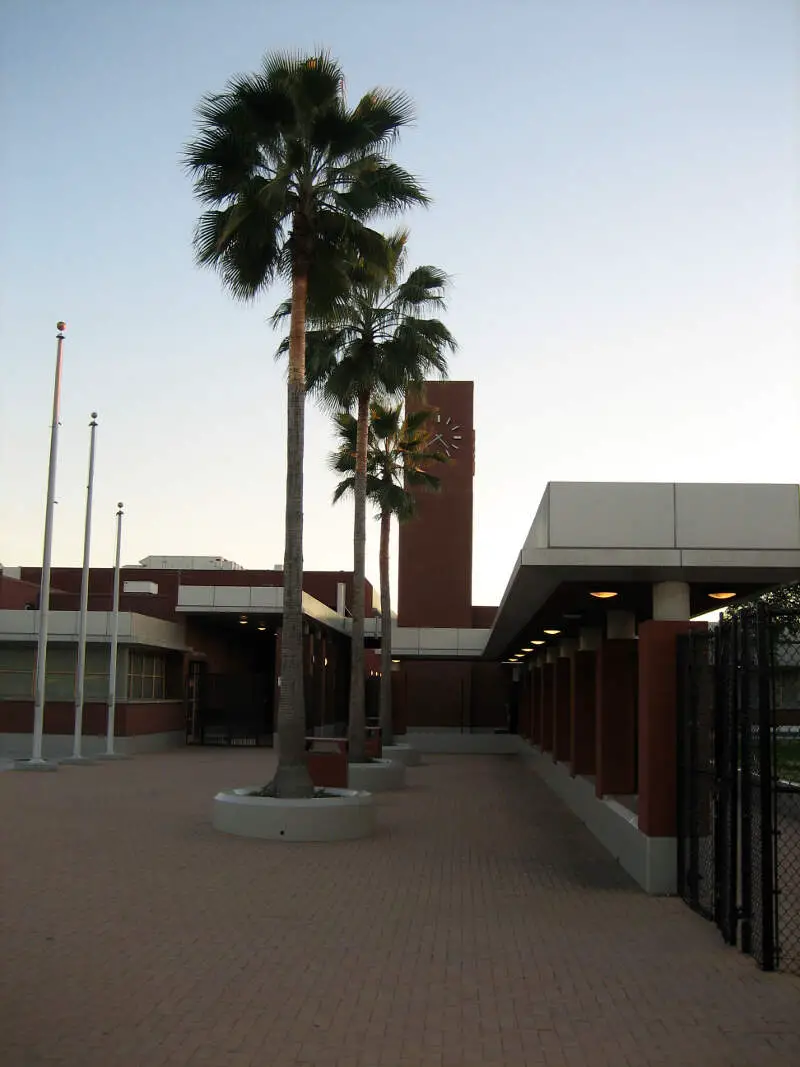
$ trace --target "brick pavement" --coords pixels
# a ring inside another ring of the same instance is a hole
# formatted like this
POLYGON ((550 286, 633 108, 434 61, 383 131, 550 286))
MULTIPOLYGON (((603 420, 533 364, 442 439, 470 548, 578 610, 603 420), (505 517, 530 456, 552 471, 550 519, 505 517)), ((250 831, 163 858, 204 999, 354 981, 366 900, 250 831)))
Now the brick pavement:
POLYGON ((253 750, 189 750, 89 768, 64 768, 56 775, 0 774, 0 949, 0 1063, 5 1067, 456 1067, 544 1065, 548 1067, 777 1067, 800 1063, 800 980, 761 973, 751 960, 724 946, 714 929, 679 902, 643 895, 538 779, 511 757, 429 757, 429 765, 409 770, 410 789, 380 799, 380 833, 369 841, 324 845, 269 844, 217 835, 209 825, 209 798, 220 787, 261 782, 270 774, 272 754, 253 750))

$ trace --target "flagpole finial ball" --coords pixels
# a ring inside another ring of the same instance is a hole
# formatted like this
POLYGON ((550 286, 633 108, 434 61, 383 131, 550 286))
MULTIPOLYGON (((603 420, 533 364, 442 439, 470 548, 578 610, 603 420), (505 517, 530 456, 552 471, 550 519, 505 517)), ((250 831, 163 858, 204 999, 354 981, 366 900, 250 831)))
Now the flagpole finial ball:
POLYGON ((60 319, 57 323, 57 331, 62 332, 66 330, 66 322, 60 319))

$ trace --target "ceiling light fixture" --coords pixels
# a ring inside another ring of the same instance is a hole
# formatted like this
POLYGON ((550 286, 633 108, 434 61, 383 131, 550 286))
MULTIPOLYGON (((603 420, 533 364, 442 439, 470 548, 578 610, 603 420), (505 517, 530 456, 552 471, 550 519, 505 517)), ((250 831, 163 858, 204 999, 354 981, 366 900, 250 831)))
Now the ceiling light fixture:
POLYGON ((721 591, 717 592, 713 592, 708 594, 710 598, 721 600, 725 600, 730 599, 736 596, 736 592, 726 591, 721 591))
POLYGON ((540 646, 546 644, 546 642, 542 639, 532 640, 532 645, 536 646, 540 646))
POLYGON ((264 624, 259 624, 258 626, 258 630, 261 631, 265 631, 266 629, 266 625, 264 624))
POLYGON ((248 621, 246 616, 242 616, 239 621, 241 625, 246 625, 248 621))
POLYGON ((523 654, 524 653, 529 653, 533 651, 533 647, 526 647, 522 649, 523 654))
POLYGON ((557 635, 561 633, 561 629, 545 629, 543 632, 548 635, 553 636, 557 635))
POLYGON ((599 599, 609 599, 618 596, 618 592, 608 591, 593 591, 589 594, 593 597, 599 599))

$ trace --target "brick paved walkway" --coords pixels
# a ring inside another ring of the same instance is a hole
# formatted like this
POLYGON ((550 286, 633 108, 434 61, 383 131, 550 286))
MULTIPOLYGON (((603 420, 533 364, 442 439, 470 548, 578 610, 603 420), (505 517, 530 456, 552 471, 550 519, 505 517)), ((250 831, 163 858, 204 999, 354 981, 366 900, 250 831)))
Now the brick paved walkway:
POLYGON ((548 1067, 737 1067, 800 1064, 800 980, 761 973, 751 961, 723 945, 714 929, 677 901, 644 896, 535 777, 510 757, 431 757, 428 766, 410 770, 411 789, 381 799, 380 834, 370 841, 333 845, 273 845, 216 835, 209 826, 209 800, 216 788, 265 780, 273 757, 264 751, 190 751, 89 768, 64 768, 56 775, 0 774, 0 1062, 5 1067, 300 1067, 478 1067, 544 1064, 548 1067))

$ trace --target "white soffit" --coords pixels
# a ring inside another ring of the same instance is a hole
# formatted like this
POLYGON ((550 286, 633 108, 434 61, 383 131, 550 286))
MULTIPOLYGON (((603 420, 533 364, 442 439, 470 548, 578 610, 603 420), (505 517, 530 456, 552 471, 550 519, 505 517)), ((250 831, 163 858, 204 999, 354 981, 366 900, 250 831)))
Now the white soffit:
POLYGON ((496 656, 564 581, 736 581, 768 586, 800 579, 800 487, 795 484, 685 483, 553 483, 547 486, 508 584, 487 644, 486 655, 496 656))

